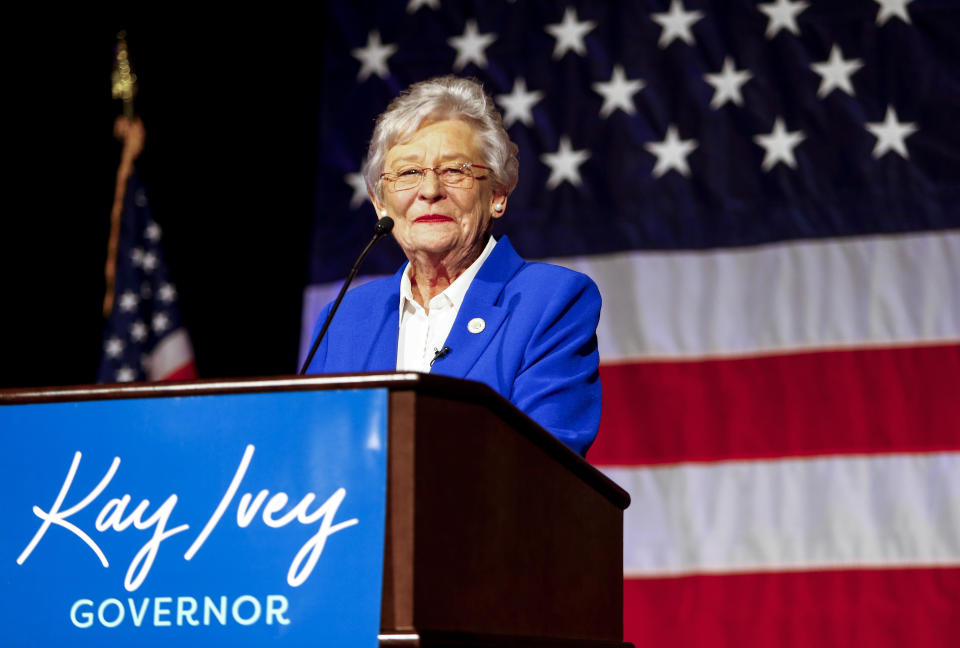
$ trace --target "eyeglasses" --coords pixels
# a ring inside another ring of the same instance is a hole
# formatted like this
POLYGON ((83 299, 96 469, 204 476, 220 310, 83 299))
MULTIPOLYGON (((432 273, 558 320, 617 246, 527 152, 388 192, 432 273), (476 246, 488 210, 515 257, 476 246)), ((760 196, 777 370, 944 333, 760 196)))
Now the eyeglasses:
POLYGON ((446 186, 461 188, 469 188, 473 186, 475 180, 485 180, 487 176, 477 176, 474 169, 489 170, 489 167, 477 164, 463 163, 461 164, 451 164, 434 167, 418 167, 414 166, 404 167, 394 172, 385 172, 380 175, 380 179, 386 181, 389 188, 393 191, 401 191, 411 189, 420 185, 426 175, 426 171, 432 171, 436 174, 439 181, 446 186))

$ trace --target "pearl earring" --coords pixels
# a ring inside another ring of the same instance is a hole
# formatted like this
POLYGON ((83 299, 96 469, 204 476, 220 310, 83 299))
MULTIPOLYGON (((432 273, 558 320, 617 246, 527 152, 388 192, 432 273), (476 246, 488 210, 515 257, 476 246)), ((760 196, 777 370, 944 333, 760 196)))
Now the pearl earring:
POLYGON ((384 209, 379 212, 380 217, 386 217, 388 214, 387 210, 385 209, 384 209))
POLYGON ((504 208, 502 204, 496 204, 494 207, 495 211, 499 212, 498 213, 503 211, 504 208))

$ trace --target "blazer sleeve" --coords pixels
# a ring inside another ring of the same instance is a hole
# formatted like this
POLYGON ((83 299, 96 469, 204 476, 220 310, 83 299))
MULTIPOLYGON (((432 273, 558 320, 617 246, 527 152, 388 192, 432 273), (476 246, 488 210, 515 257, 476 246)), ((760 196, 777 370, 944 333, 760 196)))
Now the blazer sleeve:
POLYGON ((601 307, 601 296, 594 282, 585 275, 559 268, 559 276, 552 277, 541 285, 547 296, 540 315, 525 348, 522 363, 515 380, 510 401, 579 454, 584 455, 597 434, 601 411, 601 388, 599 376, 599 357, 596 333, 601 307))

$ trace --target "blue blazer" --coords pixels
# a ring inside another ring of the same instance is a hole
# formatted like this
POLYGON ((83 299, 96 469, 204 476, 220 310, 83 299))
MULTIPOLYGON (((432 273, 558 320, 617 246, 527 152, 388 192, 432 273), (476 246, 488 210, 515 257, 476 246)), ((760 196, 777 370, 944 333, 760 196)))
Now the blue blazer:
MULTIPOLYGON (((550 264, 527 262, 517 255, 506 236, 500 239, 471 284, 445 344, 451 351, 434 363, 431 373, 469 379, 487 384, 579 454, 584 455, 596 435, 600 420, 601 402, 596 331, 602 301, 595 283, 584 274, 550 264), (486 326, 478 333, 469 332, 467 322, 480 317, 486 326)), ((348 291, 307 373, 336 373, 395 370, 399 323, 400 282, 406 263, 394 276, 371 282, 348 291)), ((329 303, 319 318, 313 334, 314 340, 330 308, 329 303)))

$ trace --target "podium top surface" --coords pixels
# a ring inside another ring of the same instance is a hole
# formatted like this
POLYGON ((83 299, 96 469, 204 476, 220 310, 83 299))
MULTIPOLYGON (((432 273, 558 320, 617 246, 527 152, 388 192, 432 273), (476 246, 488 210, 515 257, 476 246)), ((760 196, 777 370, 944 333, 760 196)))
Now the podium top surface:
POLYGON ((442 392, 446 378, 411 372, 389 372, 385 373, 363 373, 349 374, 240 378, 131 383, 117 383, 6 389, 0 391, 0 405, 65 401, 100 400, 123 398, 140 398, 262 392, 267 391, 294 391, 338 389, 391 388, 418 388, 438 386, 442 392))
POLYGON ((6 405, 101 400, 174 397, 290 391, 375 389, 384 388, 392 391, 406 391, 484 405, 509 423, 513 428, 620 508, 625 509, 630 503, 629 494, 485 384, 472 381, 412 372, 346 374, 203 380, 23 388, 0 390, 0 405, 6 405))

